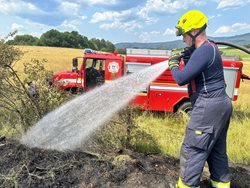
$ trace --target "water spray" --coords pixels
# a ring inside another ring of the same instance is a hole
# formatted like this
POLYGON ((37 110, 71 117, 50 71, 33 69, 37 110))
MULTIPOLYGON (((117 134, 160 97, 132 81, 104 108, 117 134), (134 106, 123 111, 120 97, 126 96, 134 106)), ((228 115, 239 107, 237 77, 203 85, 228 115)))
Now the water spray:
POLYGON ((117 112, 124 107, 141 91, 152 81, 156 79, 160 74, 168 68, 168 63, 165 61, 160 63, 153 65, 138 72, 130 74, 113 81, 113 82, 106 84, 96 88, 95 89, 77 97, 51 112, 28 130, 25 135, 22 136, 21 143, 31 147, 35 147, 47 149, 53 149, 62 151, 65 150, 73 150, 82 146, 89 137, 97 128, 101 126, 113 116, 117 112))

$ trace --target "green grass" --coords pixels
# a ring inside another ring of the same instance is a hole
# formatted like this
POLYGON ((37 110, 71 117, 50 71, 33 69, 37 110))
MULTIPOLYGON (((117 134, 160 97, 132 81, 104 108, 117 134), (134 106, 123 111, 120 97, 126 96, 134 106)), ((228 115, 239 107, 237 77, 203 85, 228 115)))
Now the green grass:
POLYGON ((8 113, 2 110, 0 113, 0 136, 5 136, 9 138, 12 137, 14 138, 19 137, 20 133, 24 132, 23 131, 23 130, 22 126, 16 123, 15 122, 15 126, 13 126, 13 123, 10 123, 12 120, 16 118, 17 117, 13 117, 13 115, 6 116, 8 117, 8 120, 6 117, 2 116, 2 113, 8 113))
MULTIPOLYGON (((235 163, 239 163, 250 164, 250 154, 249 150, 250 146, 250 102, 249 98, 250 88, 250 81, 245 81, 241 83, 239 91, 239 95, 237 101, 233 101, 233 106, 234 110, 229 129, 228 134, 227 150, 230 162, 235 163)), ((178 118, 175 116, 167 114, 164 116, 158 116, 148 112, 147 114, 146 112, 141 115, 137 117, 136 121, 140 128, 145 131, 152 136, 152 140, 154 140, 156 144, 155 146, 159 149, 161 153, 169 155, 176 157, 179 157, 180 148, 184 135, 185 128, 188 122, 188 117, 184 116, 184 118, 178 118)), ((250 61, 244 59, 244 65, 243 72, 249 75, 250 73, 250 61)), ((139 150, 147 152, 147 148, 142 148, 139 150)))
POLYGON ((229 158, 231 162, 235 163, 239 163, 250 164, 250 154, 249 150, 250 146, 250 132, 249 134, 250 126, 250 122, 249 115, 247 118, 245 114, 240 120, 237 118, 233 118, 230 124, 230 126, 228 134, 228 143, 227 145, 229 158))
POLYGON ((155 146, 161 153, 177 157, 179 156, 179 152, 181 144, 185 130, 185 124, 188 122, 184 120, 186 119, 180 118, 179 119, 169 114, 158 116, 149 112, 137 117, 136 121, 139 127, 144 131, 152 136, 152 142, 153 140, 155 144, 154 148, 155 146))
MULTIPOLYGON (((164 116, 158 116, 149 112, 142 115, 137 116, 136 121, 141 130, 142 130, 151 136, 151 140, 154 145, 153 147, 157 148, 160 153, 176 157, 179 157, 179 153, 182 141, 184 136, 185 128, 188 122, 188 117, 184 117, 173 116, 168 114, 164 116)), ((228 141, 227 146, 229 158, 230 162, 235 163, 239 163, 250 164, 250 154, 249 150, 250 146, 250 110, 244 108, 238 107, 241 105, 234 104, 234 109, 235 111, 231 121, 230 126, 228 133, 228 141)), ((137 148, 137 150, 142 151, 147 153, 151 151, 151 149, 147 147, 143 147, 143 144, 137 144, 144 148, 137 148)))
POLYGON ((221 50, 225 53, 222 55, 234 56, 238 56, 242 58, 249 58, 250 57, 249 54, 246 53, 240 50, 233 49, 229 48, 230 49, 225 49, 221 50))

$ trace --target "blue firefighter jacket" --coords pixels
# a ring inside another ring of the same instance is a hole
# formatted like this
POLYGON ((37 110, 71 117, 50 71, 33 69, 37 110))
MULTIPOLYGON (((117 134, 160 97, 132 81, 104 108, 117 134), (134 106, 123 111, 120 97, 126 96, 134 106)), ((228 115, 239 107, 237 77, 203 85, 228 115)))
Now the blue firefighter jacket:
POLYGON ((225 83, 223 69, 222 59, 218 49, 216 45, 209 41, 205 41, 199 48, 195 49, 186 65, 183 70, 179 70, 177 67, 172 69, 171 72, 175 80, 179 85, 183 85, 188 84, 188 92, 191 97, 194 93, 194 89, 191 83, 192 79, 195 84, 195 91, 197 96, 200 94, 213 94, 217 91, 221 91, 217 93, 225 92, 225 83))

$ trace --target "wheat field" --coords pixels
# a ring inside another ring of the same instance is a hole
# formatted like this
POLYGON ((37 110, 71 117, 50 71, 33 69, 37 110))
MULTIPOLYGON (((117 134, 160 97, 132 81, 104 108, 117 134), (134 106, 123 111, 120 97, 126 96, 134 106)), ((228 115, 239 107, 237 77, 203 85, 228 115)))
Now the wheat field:
POLYGON ((45 64, 45 68, 54 72, 64 71, 67 70, 71 70, 72 66, 72 58, 77 57, 83 57, 83 50, 79 49, 63 48, 50 47, 30 46, 17 46, 17 48, 21 50, 24 54, 20 61, 17 62, 14 67, 21 75, 23 72, 23 64, 27 62, 31 62, 31 59, 36 59, 42 61, 44 58, 47 62, 45 64))
MULTIPOLYGON (((153 141, 147 141, 150 143, 143 143, 139 144, 141 148, 138 149, 141 151, 150 152, 150 148, 157 147, 161 153, 173 156, 178 157, 181 143, 184 135, 184 131, 188 121, 189 117, 185 115, 181 118, 168 114, 159 115, 154 113, 144 112, 136 117, 136 122, 140 129, 150 135, 153 141), (150 147, 147 147, 152 144, 154 144, 150 147)), ((233 101, 234 111, 228 134, 228 151, 230 162, 250 164, 250 154, 249 150, 250 146, 250 102, 249 98, 250 88, 250 81, 247 80, 243 82, 242 81, 240 86, 238 100, 234 102, 233 101)), ((20 73, 22 73, 23 67, 23 63, 28 62, 32 59, 36 59, 40 60, 45 59, 47 60, 45 67, 49 70, 56 71, 70 70, 72 66, 72 57, 83 57, 83 51, 79 49, 45 47, 29 46, 18 46, 18 48, 24 52, 23 58, 15 64, 15 69, 20 73)), ((250 75, 250 55, 245 54, 245 53, 230 49, 224 52, 228 55, 239 55, 243 60, 244 65, 243 70, 244 73, 250 75)))

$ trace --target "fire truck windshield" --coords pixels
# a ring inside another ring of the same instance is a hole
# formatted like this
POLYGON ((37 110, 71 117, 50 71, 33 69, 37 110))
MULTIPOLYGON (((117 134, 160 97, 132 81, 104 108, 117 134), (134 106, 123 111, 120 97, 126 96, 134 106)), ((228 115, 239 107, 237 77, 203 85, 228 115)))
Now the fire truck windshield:
POLYGON ((104 83, 105 79, 105 60, 101 59, 86 59, 85 65, 86 71, 86 81, 87 86, 93 86, 98 85, 104 83))

